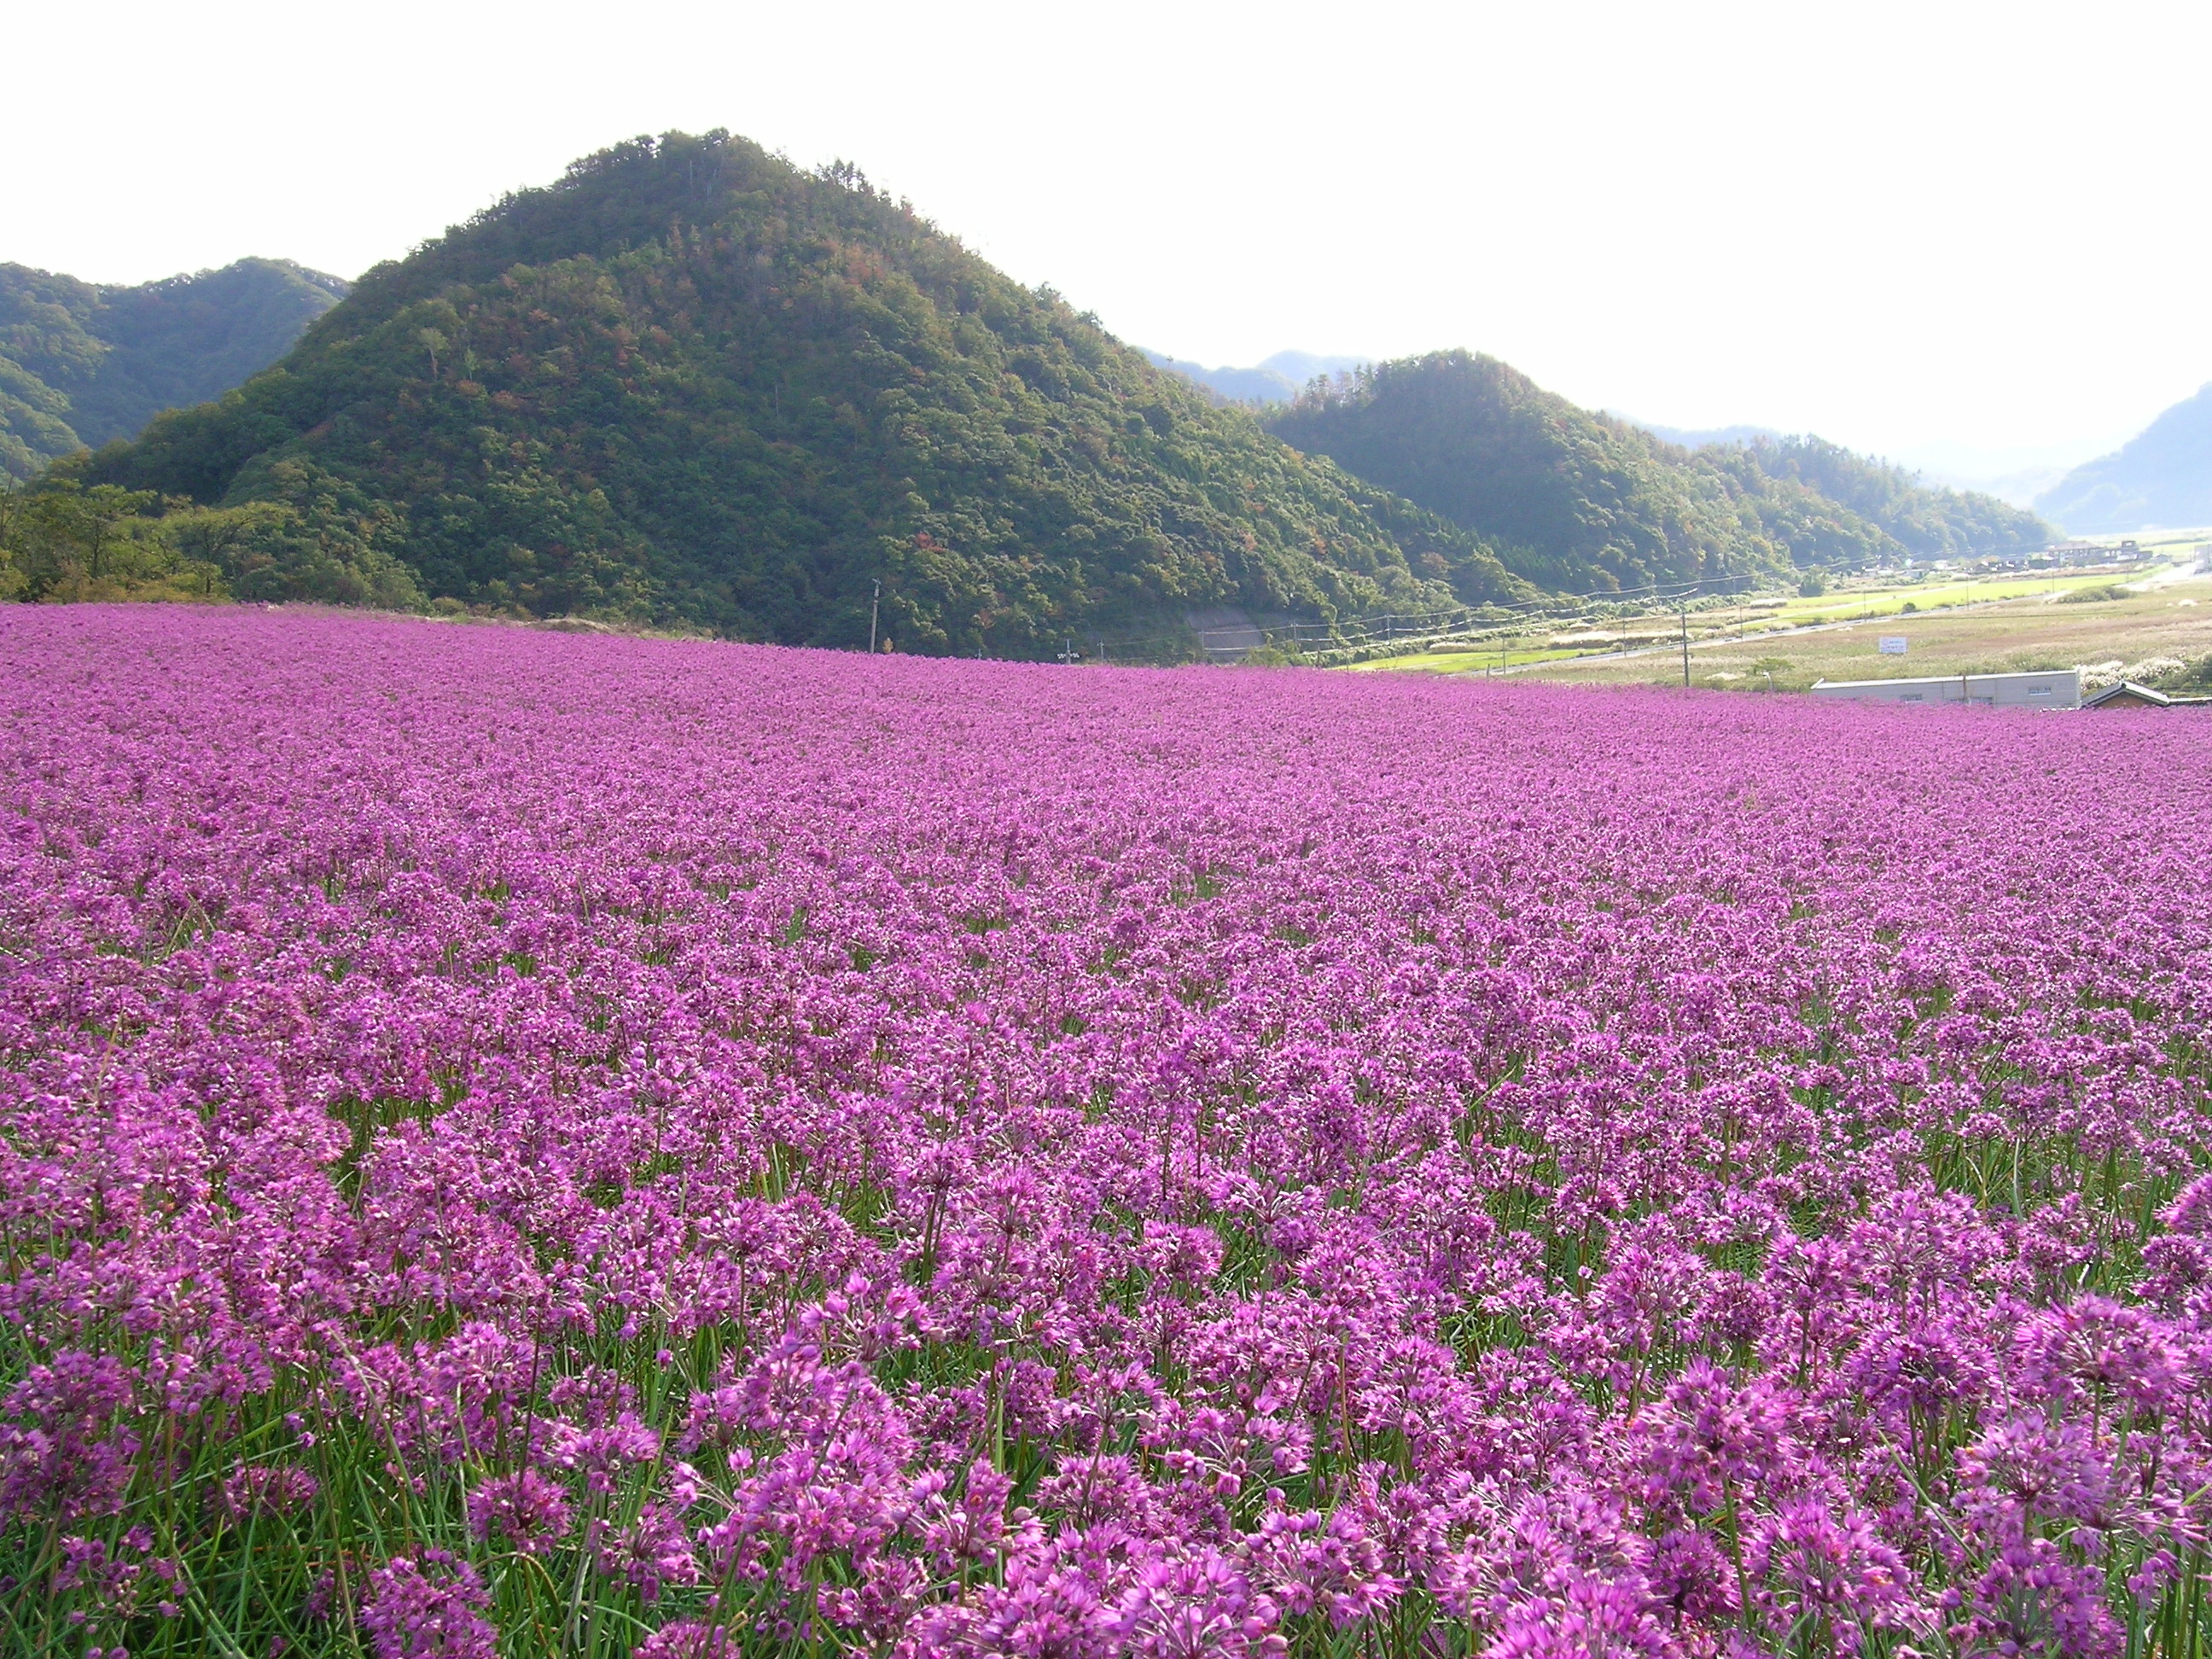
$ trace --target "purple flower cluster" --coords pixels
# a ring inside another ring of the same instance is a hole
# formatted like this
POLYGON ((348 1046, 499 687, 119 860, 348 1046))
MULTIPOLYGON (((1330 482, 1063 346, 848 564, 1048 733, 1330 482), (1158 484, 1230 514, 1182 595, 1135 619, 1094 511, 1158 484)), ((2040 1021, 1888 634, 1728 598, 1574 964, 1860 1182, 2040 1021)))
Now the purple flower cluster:
POLYGON ((259 613, 79 608, 0 617, 0 1648, 170 1652, 638 1653, 694 1659, 797 1645, 913 1656, 1960 1654, 2201 1655, 2212 1638, 2206 1530, 2212 1523, 2212 735, 2184 720, 2070 720, 1285 673, 1067 671, 259 613))

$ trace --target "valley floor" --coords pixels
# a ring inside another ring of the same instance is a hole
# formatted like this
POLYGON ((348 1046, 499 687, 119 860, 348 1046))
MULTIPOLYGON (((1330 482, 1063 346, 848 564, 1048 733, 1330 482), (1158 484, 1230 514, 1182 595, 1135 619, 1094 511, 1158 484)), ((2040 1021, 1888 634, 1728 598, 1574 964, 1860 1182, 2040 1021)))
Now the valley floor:
MULTIPOLYGON (((1689 683, 1708 689, 1802 690, 1818 680, 1864 679, 2076 667, 2140 678, 2212 657, 2212 574, 2197 572, 2192 561, 2126 572, 2077 574, 2063 578, 1899 586, 1692 616, 1689 683), (1881 653, 1879 640, 1902 635, 1908 642, 1903 656, 1881 653), (2127 590, 2115 599, 2075 599, 2073 595, 2116 586, 2127 590)), ((1572 635, 1555 627, 1484 649, 1428 652, 1360 665, 1363 672, 1409 671, 1454 675, 1511 675, 1565 683, 1678 686, 1684 681, 1677 618, 1662 613, 1640 622, 1606 623, 1625 649, 1562 648, 1553 642, 1572 635)))

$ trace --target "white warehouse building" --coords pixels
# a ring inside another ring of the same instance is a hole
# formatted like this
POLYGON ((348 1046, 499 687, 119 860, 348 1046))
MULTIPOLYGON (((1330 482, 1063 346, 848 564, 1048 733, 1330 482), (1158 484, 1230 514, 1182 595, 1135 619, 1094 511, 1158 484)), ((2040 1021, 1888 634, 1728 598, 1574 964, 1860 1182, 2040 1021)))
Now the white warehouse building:
POLYGON ((1816 683, 1810 690, 1814 697, 1899 703, 1965 704, 2012 708, 2077 709, 2081 704, 2079 670, 2059 671, 1816 683))

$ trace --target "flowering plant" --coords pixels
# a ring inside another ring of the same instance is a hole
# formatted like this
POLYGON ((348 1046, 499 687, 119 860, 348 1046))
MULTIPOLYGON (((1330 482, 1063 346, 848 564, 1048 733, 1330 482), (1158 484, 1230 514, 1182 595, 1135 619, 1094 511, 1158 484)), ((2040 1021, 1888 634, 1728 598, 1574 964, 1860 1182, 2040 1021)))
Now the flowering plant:
POLYGON ((2212 797, 2195 727, 1284 673, 1079 672, 264 613, 81 608, 0 617, 0 1646, 20 1652, 516 1654, 1458 1655, 2203 1654, 2212 1480, 2212 1203, 2204 1066, 2212 1006, 2212 797))

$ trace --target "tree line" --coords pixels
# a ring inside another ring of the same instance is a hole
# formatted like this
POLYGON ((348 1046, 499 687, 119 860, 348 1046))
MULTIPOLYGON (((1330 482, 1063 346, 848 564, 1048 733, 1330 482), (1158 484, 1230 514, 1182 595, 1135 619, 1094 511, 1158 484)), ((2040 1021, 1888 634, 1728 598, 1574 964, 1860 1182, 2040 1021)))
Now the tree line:
POLYGON ((229 507, 204 507, 185 498, 108 483, 90 483, 58 468, 28 485, 0 486, 0 599, 36 603, 125 600, 313 602, 410 611, 424 609, 425 598, 411 571, 339 522, 314 522, 288 503, 256 501, 229 507))

